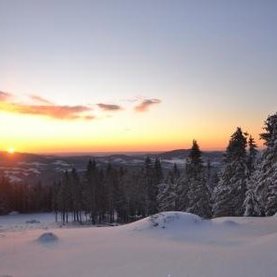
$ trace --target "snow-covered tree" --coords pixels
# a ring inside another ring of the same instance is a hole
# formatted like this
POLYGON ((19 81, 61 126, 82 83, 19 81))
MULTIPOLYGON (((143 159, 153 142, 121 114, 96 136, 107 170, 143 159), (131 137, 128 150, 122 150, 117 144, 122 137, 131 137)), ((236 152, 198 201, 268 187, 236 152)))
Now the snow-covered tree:
POLYGON ((159 184, 161 184, 163 180, 163 174, 160 159, 156 158, 153 164, 152 161, 150 157, 146 157, 142 174, 142 191, 141 191, 143 194, 142 198, 144 203, 143 204, 145 211, 145 215, 149 215, 157 213, 158 209, 157 197, 158 195, 159 184))
POLYGON ((193 140, 193 144, 187 159, 186 162, 184 175, 180 179, 178 186, 178 192, 179 196, 178 203, 179 209, 185 211, 193 213, 198 215, 202 217, 211 217, 210 197, 209 190, 208 190, 206 177, 200 150, 196 140, 193 140))
POLYGON ((261 138, 265 141, 265 146, 267 147, 263 153, 260 161, 258 165, 256 170, 251 178, 251 187, 252 187, 258 204, 257 205, 256 209, 260 210, 260 215, 273 215, 277 210, 277 112, 275 115, 269 116, 265 122, 265 126, 264 128, 265 132, 261 134, 261 138))
POLYGON ((176 200, 177 196, 176 191, 176 183, 173 183, 169 181, 170 182, 164 182, 160 184, 159 183, 158 190, 157 200, 158 206, 158 210, 159 212, 166 211, 174 211, 176 208, 176 200))
POLYGON ((258 153, 257 146, 253 137, 250 135, 248 142, 248 148, 249 146, 248 155, 248 160, 247 158, 249 173, 250 175, 255 169, 257 155, 258 153))
POLYGON ((174 163, 173 169, 169 171, 169 172, 166 179, 158 185, 158 191, 157 200, 158 210, 159 212, 166 211, 172 211, 177 209, 177 181, 178 181, 180 177, 180 173, 178 168, 176 164, 174 163))
POLYGON ((188 197, 189 185, 189 180, 186 175, 186 172, 184 172, 180 177, 177 182, 176 187, 177 196, 176 201, 176 210, 182 211, 186 211, 189 205, 188 197))
POLYGON ((207 186, 209 190, 209 191, 211 195, 213 191, 218 182, 218 173, 216 169, 212 166, 210 160, 209 161, 208 159, 207 164, 205 171, 206 176, 207 186))
POLYGON ((260 216, 261 214, 261 212, 258 201, 257 200, 254 190, 250 187, 247 191, 243 206, 244 206, 244 216, 260 216))
POLYGON ((244 210, 243 205, 245 197, 245 193, 247 188, 247 180, 249 173, 247 162, 247 156, 246 151, 247 139, 246 135, 242 132, 241 128, 237 128, 237 129, 232 135, 225 153, 225 164, 223 169, 219 177, 219 181, 214 191, 213 200, 213 214, 215 217, 222 216, 238 216, 243 215, 244 210))
POLYGON ((248 140, 248 153, 247 162, 249 173, 249 177, 247 183, 247 191, 245 197, 244 204, 244 216, 257 216, 261 215, 261 211, 259 207, 258 203, 254 190, 253 181, 255 178, 255 170, 257 166, 257 155, 258 153, 257 146, 253 137, 252 138, 251 134, 248 140))

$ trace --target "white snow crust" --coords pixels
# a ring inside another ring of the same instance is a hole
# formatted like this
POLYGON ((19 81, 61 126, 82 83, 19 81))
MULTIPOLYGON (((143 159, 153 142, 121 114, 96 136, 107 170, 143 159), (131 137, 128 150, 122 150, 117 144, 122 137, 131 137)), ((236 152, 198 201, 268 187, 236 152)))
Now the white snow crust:
POLYGON ((0 217, 0 276, 23 277, 46 277, 50 276, 67 277, 73 276, 114 277, 232 277, 277 277, 277 217, 258 218, 226 217, 209 220, 204 220, 195 215, 179 212, 165 212, 127 225, 115 227, 62 227, 55 223, 53 214, 12 215, 0 217), (29 224, 25 222, 35 220, 41 223, 29 224), (46 239, 41 243, 40 237, 46 237, 46 239), (53 243, 52 237, 58 243, 53 243))

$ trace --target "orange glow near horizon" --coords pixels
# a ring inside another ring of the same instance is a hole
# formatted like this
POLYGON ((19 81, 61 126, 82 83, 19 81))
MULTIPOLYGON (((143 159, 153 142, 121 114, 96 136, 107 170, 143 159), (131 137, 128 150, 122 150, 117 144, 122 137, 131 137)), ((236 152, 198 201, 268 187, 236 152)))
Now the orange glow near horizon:
MULTIPOLYGON (((224 114, 219 117, 213 112, 206 116, 204 109, 198 117, 194 117, 195 111, 187 109, 184 113, 182 108, 174 110, 171 106, 167 107, 166 105, 160 106, 157 104, 148 111, 137 113, 133 107, 119 110, 112 114, 107 111, 98 111, 97 118, 92 120, 68 119, 60 119, 34 114, 20 114, 12 112, 0 112, 0 121, 6 123, 1 126, 1 141, 0 147, 3 151, 10 149, 9 153, 12 153, 11 146, 19 152, 32 153, 77 153, 100 152, 135 152, 168 151, 176 149, 188 149, 191 147, 193 138, 197 140, 201 150, 205 151, 220 150, 225 150, 231 135, 235 131, 237 126, 241 127, 255 138, 259 147, 262 147, 262 143, 259 139, 259 134, 262 130, 257 122, 261 122, 265 117, 261 115, 253 121, 250 119, 237 115, 237 118, 224 114)), ((93 108, 94 112, 97 108, 93 108)))
MULTIPOLYGON (((196 137, 191 136, 188 140, 185 136, 178 138, 164 138, 159 140, 154 137, 146 137, 134 139, 135 138, 110 138, 95 140, 75 138, 66 140, 65 138, 51 138, 43 140, 26 141, 22 140, 20 142, 16 140, 13 141, 14 147, 6 148, 9 154, 13 154, 16 148, 18 152, 45 154, 66 153, 72 153, 115 152, 159 152, 168 151, 176 149, 188 149, 192 146, 192 141, 195 137, 198 142, 202 151, 224 151, 231 136, 226 135, 224 138, 218 137, 220 138, 196 137)), ((258 147, 262 147, 262 141, 257 140, 258 147)))

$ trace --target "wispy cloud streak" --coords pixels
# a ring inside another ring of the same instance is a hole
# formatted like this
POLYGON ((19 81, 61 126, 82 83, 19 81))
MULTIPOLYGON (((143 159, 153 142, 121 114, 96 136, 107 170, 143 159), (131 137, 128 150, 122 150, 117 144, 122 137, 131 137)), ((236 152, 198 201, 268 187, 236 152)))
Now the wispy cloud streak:
POLYGON ((30 99, 37 103, 45 105, 53 105, 53 102, 50 101, 42 97, 37 95, 32 94, 28 96, 31 98, 30 99))
POLYGON ((14 96, 10 93, 8 93, 6 92, 0 91, 0 101, 6 101, 12 98, 14 96))
POLYGON ((122 107, 118 105, 110 104, 109 104, 100 103, 96 105, 101 109, 105 111, 117 111, 122 110, 122 107))
MULTIPOLYGON (((92 120, 97 118, 92 112, 94 108, 93 105, 59 105, 52 102, 45 98, 35 94, 22 95, 24 97, 20 97, 14 94, 7 92, 0 91, 0 112, 5 112, 19 114, 23 114, 35 116, 42 116, 49 117, 54 119, 63 120, 73 120, 77 119, 84 120, 92 120)), ((144 112, 148 111, 151 106, 156 105, 161 103, 161 100, 156 98, 148 99, 142 98, 144 99, 136 99, 137 105, 133 106, 133 109, 137 112, 144 112)), ((125 109, 120 105, 101 103, 96 104, 96 106, 109 116, 111 114, 108 112, 115 112, 120 111, 125 109)))
POLYGON ((134 107, 135 111, 140 112, 144 112, 148 111, 151 106, 156 105, 161 103, 161 100, 159 99, 144 99, 141 103, 134 107))
POLYGON ((93 115, 89 114, 92 110, 92 108, 84 105, 57 105, 39 96, 35 95, 29 95, 29 100, 31 100, 31 104, 27 104, 22 102, 15 101, 15 96, 12 94, 0 91, 0 111, 5 112, 23 114, 43 116, 51 117, 51 118, 63 120, 69 120, 78 119, 91 120, 95 118, 93 115))

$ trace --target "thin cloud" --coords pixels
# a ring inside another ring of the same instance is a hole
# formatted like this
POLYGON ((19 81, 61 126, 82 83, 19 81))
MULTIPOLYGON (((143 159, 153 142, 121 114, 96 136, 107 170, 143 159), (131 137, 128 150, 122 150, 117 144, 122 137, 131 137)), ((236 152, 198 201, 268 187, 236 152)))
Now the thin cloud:
POLYGON ((6 92, 0 91, 0 101, 5 101, 13 97, 14 96, 10 93, 8 93, 6 92))
POLYGON ((50 101, 42 97, 37 95, 32 94, 28 96, 31 97, 29 98, 35 102, 40 103, 38 104, 49 105, 53 105, 53 102, 50 101))
POLYGON ((42 102, 45 104, 27 104, 20 102, 19 103, 11 101, 10 99, 14 98, 12 94, 0 92, 0 111, 12 113, 33 115, 38 116, 45 116, 50 117, 55 119, 66 120, 80 119, 87 120, 91 120, 95 118, 94 116, 88 113, 92 111, 92 108, 87 106, 81 105, 76 105, 72 106, 66 105, 56 105, 48 101, 43 98, 35 96, 29 98, 38 102, 42 102))
POLYGON ((39 115, 43 115, 58 119, 76 119, 81 118, 80 113, 87 112, 91 109, 85 106, 67 106, 51 105, 53 106, 47 105, 13 105, 15 106, 15 110, 19 113, 28 114, 39 115))
POLYGON ((100 103, 96 105, 101 109, 105 111, 117 111, 122 110, 122 107, 118 105, 108 104, 100 103))
POLYGON ((144 112, 148 111, 150 106, 156 105, 161 103, 161 100, 159 99, 145 99, 138 105, 134 107, 135 111, 140 112, 144 112))

